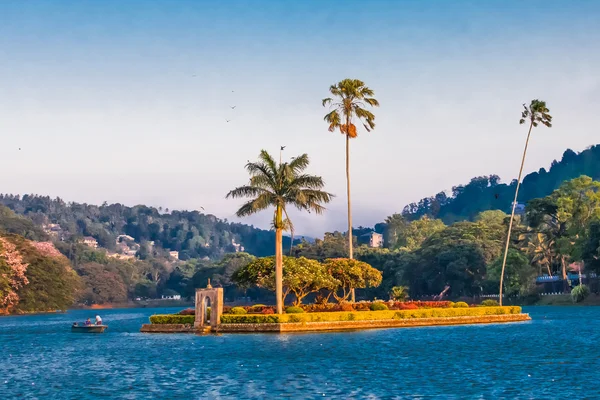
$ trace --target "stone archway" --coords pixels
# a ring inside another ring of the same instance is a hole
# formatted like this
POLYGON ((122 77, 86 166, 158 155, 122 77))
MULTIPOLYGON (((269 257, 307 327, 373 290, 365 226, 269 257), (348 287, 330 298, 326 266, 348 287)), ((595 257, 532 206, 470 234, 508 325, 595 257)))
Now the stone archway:
POLYGON ((223 288, 213 288, 209 286, 208 288, 196 289, 195 302, 195 319, 194 328, 202 328, 208 326, 209 323, 211 328, 216 328, 219 323, 220 325, 220 320, 223 310, 223 288), (211 309, 210 319, 208 322, 206 310, 207 304, 209 304, 211 309))

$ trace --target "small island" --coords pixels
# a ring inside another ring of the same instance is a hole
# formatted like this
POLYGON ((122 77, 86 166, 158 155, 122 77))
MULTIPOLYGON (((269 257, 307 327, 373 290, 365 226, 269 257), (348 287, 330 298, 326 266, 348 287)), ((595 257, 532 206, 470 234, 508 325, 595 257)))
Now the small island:
POLYGON ((196 290, 196 309, 188 309, 176 314, 154 315, 150 317, 150 324, 142 325, 141 332, 150 333, 238 333, 261 332, 277 333, 354 330, 365 329, 457 325, 494 323, 521 322, 530 320, 529 314, 522 313, 520 306, 498 306, 496 300, 487 300, 478 305, 470 305, 464 302, 438 301, 380 301, 351 303, 345 302, 337 304, 329 303, 291 306, 286 308, 284 314, 274 314, 274 308, 259 304, 246 307, 223 307, 223 288, 209 288, 196 290))

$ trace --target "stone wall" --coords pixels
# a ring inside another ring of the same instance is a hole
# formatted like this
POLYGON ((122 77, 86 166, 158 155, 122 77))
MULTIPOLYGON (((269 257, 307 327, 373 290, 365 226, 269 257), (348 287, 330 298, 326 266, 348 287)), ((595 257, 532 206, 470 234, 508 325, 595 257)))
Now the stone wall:
POLYGON ((146 333, 195 333, 198 331, 192 325, 186 324, 143 324, 140 331, 146 333))

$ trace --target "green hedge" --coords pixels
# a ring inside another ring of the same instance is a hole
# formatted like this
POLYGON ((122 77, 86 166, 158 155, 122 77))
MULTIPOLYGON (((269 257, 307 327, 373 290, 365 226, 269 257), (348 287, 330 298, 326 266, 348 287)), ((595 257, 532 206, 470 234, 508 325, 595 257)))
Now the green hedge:
POLYGON ((370 305, 370 310, 373 311, 379 311, 388 310, 388 309, 387 305, 381 302, 375 302, 370 305))
POLYGON ((453 304, 454 309, 455 308, 467 308, 470 306, 465 302, 457 302, 453 304))
POLYGON ((477 316, 511 314, 521 314, 521 307, 515 306, 506 306, 504 307, 449 308, 441 308, 409 310, 362 311, 346 312, 330 312, 276 315, 222 315, 221 322, 225 324, 230 323, 235 323, 239 324, 248 323, 282 323, 315 322, 352 321, 425 318, 444 317, 477 316))
POLYGON ((193 325, 195 320, 195 315, 186 315, 168 314, 166 315, 152 315, 150 318, 150 322, 153 324, 188 324, 193 325))
POLYGON ((288 314, 300 313, 304 313, 304 310, 300 307, 294 306, 290 306, 285 309, 285 312, 288 314))
POLYGON ((221 316, 221 323, 228 324, 237 324, 242 323, 249 324, 272 323, 278 323, 280 315, 271 315, 251 314, 241 315, 225 314, 221 316))

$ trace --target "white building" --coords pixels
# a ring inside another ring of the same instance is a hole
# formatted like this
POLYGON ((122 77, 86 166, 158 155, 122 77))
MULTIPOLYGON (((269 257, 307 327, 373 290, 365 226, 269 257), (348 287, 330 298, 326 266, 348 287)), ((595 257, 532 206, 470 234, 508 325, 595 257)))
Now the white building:
POLYGON ((181 299, 181 295, 177 294, 178 295, 163 295, 161 298, 164 300, 179 300, 181 299))

